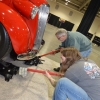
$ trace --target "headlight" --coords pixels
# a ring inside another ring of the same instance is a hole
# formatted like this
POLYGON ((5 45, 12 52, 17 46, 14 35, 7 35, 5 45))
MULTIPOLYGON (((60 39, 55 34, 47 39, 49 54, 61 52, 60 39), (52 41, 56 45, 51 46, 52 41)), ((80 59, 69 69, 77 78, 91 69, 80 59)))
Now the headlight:
POLYGON ((39 7, 34 6, 36 7, 32 8, 31 16, 31 20, 32 18, 33 20, 36 15, 39 9, 37 8, 39 7))

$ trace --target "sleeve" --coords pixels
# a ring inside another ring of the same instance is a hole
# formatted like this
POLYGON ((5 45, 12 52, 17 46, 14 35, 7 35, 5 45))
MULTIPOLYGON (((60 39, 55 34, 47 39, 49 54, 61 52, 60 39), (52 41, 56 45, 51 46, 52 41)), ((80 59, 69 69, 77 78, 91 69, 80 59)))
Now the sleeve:
POLYGON ((58 48, 54 49, 56 50, 61 48, 64 47, 64 43, 60 44, 58 48))
POLYGON ((77 83, 79 80, 71 71, 67 70, 64 75, 64 77, 68 78, 69 79, 75 83, 77 83))
POLYGON ((62 41, 61 46, 60 44, 58 48, 60 48, 64 47, 64 43, 62 41))

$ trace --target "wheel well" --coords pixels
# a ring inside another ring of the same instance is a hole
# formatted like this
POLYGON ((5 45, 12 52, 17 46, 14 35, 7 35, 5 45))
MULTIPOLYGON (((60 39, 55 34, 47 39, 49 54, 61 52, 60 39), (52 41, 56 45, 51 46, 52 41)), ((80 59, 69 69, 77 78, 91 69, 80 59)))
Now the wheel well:
POLYGON ((3 24, 1 22, 0 24, 0 59, 1 59, 7 55, 11 50, 12 47, 10 39, 8 34, 3 24))

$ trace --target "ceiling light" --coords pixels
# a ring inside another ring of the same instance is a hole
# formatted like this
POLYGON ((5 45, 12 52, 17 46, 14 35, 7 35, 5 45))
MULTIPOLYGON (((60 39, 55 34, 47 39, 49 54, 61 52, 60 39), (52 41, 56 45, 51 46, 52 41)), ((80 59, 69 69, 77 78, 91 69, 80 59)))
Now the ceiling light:
POLYGON ((69 0, 64 0, 66 1, 65 5, 69 5, 67 4, 71 1, 69 0))
POLYGON ((65 0, 66 2, 70 2, 70 0, 65 0))

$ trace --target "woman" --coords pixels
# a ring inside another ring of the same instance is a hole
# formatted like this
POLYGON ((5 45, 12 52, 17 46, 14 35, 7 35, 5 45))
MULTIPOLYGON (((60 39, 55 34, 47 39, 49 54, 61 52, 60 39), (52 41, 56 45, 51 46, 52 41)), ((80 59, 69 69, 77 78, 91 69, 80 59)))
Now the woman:
POLYGON ((50 81, 53 86, 56 86, 55 89, 53 97, 53 100, 66 100, 68 97, 68 100, 100 100, 100 68, 91 60, 87 59, 87 60, 82 58, 79 52, 76 48, 72 47, 68 47, 70 48, 65 48, 61 50, 61 60, 62 66, 60 70, 61 73, 64 73, 64 77, 58 80, 57 85, 55 79, 52 78, 46 70, 46 75, 47 77, 50 81))

